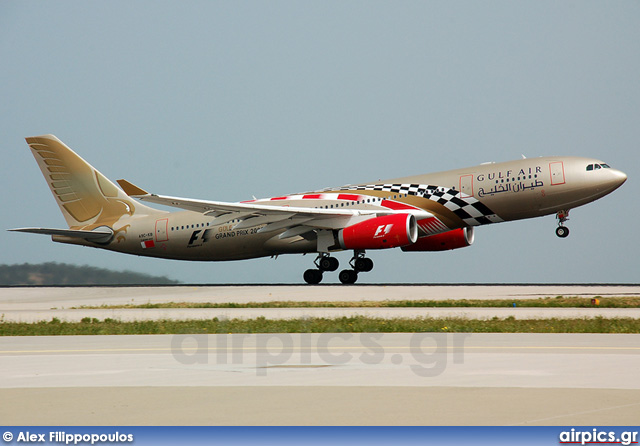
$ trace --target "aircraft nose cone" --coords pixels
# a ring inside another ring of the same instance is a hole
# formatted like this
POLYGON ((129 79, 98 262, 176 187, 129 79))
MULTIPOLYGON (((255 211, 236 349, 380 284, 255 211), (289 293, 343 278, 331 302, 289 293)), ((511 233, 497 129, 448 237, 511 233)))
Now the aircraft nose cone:
POLYGON ((612 190, 614 190, 621 186, 627 179, 627 175, 623 172, 616 169, 610 169, 609 174, 609 178, 607 182, 608 187, 612 190))
POLYGON ((614 170, 613 173, 615 177, 615 180, 618 184, 618 186, 622 185, 627 179, 627 175, 623 172, 618 170, 614 170))

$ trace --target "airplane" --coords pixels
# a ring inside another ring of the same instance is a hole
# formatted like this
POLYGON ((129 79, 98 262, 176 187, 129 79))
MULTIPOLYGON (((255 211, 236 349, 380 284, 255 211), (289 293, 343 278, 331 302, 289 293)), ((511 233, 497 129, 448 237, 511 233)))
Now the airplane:
POLYGON ((476 226, 556 214, 558 222, 556 236, 564 238, 570 234, 565 224, 570 210, 594 201, 614 191, 626 181, 627 175, 599 160, 579 157, 550 157, 530 158, 434 173, 239 202, 225 202, 183 198, 153 194, 125 180, 118 180, 119 188, 52 134, 25 138, 68 225, 67 229, 37 228, 18 228, 11 231, 50 235, 55 242, 87 246, 143 256, 196 261, 224 261, 293 254, 316 253, 315 268, 305 270, 303 277, 307 284, 320 284, 325 273, 336 271, 340 264, 332 254, 343 250, 354 251, 348 267, 337 275, 342 284, 355 284, 359 274, 373 270, 373 263, 365 251, 400 247, 405 252, 445 251, 469 246, 474 242, 476 226), (173 212, 152 208, 141 202, 155 203, 181 209, 173 212))

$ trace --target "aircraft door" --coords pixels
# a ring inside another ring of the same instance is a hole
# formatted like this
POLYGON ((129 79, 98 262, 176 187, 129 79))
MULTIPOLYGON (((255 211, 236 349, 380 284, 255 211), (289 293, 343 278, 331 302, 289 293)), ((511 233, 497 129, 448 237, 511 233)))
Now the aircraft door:
POLYGON ((550 168, 551 178, 551 186, 557 185, 566 184, 563 162, 559 161, 560 162, 553 162, 549 164, 550 168))
POLYGON ((473 187, 473 175, 469 174, 468 175, 464 175, 460 177, 460 190, 462 198, 466 198, 474 196, 473 187))
POLYGON ((156 239, 157 242, 161 242, 168 241, 168 219, 161 219, 156 221, 155 235, 156 239))

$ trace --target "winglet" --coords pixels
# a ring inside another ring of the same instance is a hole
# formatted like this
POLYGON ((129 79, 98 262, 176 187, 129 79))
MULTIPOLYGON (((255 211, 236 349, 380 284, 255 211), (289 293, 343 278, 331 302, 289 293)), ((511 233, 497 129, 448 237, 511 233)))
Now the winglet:
POLYGON ((124 179, 117 180, 117 182, 127 195, 132 197, 149 195, 148 192, 136 186, 124 179))

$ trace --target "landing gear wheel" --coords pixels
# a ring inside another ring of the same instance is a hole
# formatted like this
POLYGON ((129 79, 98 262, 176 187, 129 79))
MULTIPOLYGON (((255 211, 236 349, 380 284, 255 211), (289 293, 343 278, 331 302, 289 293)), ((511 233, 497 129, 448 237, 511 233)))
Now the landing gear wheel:
POLYGON ((360 272, 369 272, 372 270, 374 265, 372 260, 368 258, 364 257, 360 257, 354 260, 354 267, 355 271, 360 272))
POLYGON ((556 235, 561 238, 565 238, 568 237, 569 233, 569 228, 568 228, 564 226, 560 226, 556 228, 556 235))
POLYGON ((339 274, 339 280, 344 284, 352 284, 356 282, 358 277, 357 271, 353 270, 347 269, 342 271, 339 274))
POLYGON ((323 271, 327 271, 332 272, 337 270, 339 266, 339 262, 336 258, 327 256, 319 259, 318 265, 320 270, 323 271))
POLYGON ((322 271, 321 271, 317 269, 309 269, 304 272, 303 277, 306 283, 312 285, 318 284, 322 281, 323 275, 322 271))
POLYGON ((556 213, 556 217, 558 221, 558 226, 556 230, 556 235, 561 238, 566 238, 569 234, 569 229, 563 225, 569 218, 569 209, 565 210, 561 210, 556 213))

